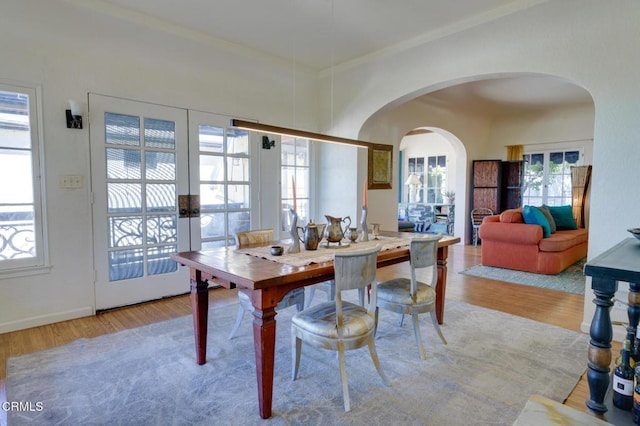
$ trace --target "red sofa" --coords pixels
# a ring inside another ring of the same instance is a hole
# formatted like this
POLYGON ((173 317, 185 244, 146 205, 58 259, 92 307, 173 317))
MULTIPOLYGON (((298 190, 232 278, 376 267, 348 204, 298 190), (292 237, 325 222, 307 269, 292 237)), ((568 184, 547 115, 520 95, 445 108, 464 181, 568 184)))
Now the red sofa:
POLYGON ((560 230, 553 233, 547 238, 543 238, 543 231, 541 225, 525 224, 522 215, 522 209, 510 209, 499 215, 489 216, 484 219, 479 229, 479 236, 481 243, 482 265, 491 266, 544 274, 558 274, 587 255, 588 237, 588 231, 583 228, 572 230, 560 230))

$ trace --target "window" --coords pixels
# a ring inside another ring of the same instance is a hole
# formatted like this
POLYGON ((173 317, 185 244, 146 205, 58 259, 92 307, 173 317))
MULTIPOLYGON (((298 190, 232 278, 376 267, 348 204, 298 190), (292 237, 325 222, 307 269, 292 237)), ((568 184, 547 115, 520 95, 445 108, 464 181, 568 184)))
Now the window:
POLYGON ((201 202, 201 233, 202 249, 235 244, 235 233, 250 230, 251 226, 250 181, 250 156, 249 133, 243 130, 206 125, 199 125, 200 192, 201 202))
POLYGON ((525 171, 523 203, 527 205, 534 205, 538 206, 543 204, 555 206, 564 205, 570 205, 572 192, 571 185, 571 166, 576 166, 581 164, 583 156, 581 150, 573 149, 572 150, 528 153, 524 153, 525 171))
POLYGON ((425 158, 408 158, 408 175, 415 174, 420 180, 421 184, 419 187, 416 202, 420 203, 439 204, 443 204, 443 192, 446 187, 447 173, 446 156, 429 156, 425 158), (425 159, 427 167, 425 176, 425 159))
POLYGON ((281 141, 281 229, 286 232, 289 228, 289 209, 293 207, 293 179, 295 179, 296 211, 298 215, 298 224, 304 224, 308 222, 309 218, 309 201, 310 193, 309 189, 310 163, 309 159, 310 155, 310 140, 287 137, 283 137, 281 141))
POLYGON ((427 195, 426 199, 426 203, 434 203, 439 204, 443 203, 443 193, 446 186, 447 173, 446 156, 431 156, 427 158, 427 174, 426 191, 427 195))
POLYGON ((29 268, 44 266, 46 258, 43 227, 41 174, 40 161, 40 143, 36 89, 11 86, 0 84, 0 182, 5 182, 0 187, 0 270, 12 270, 20 268, 29 268))

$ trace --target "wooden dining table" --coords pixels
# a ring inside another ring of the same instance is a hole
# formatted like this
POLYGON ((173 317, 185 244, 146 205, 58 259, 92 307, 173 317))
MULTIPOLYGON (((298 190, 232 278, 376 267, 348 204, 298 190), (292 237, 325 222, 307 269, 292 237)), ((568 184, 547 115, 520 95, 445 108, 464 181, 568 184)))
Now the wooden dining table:
MULTIPOLYGON (((300 266, 293 266, 240 252, 234 247, 221 247, 216 249, 175 253, 171 255, 172 259, 180 264, 190 268, 190 287, 197 363, 202 366, 206 361, 206 353, 208 310, 208 289, 210 283, 228 288, 236 288, 250 296, 254 309, 253 331, 260 417, 266 419, 272 416, 273 385, 276 333, 276 306, 288 292, 294 289, 334 279, 333 261, 326 261, 300 266)), ((436 298, 436 310, 438 322, 442 324, 444 317, 448 247, 461 241, 459 237, 443 236, 438 245, 438 282, 436 298)), ((378 268, 409 260, 409 244, 378 252, 377 264, 378 268)), ((408 239, 421 234, 389 232, 381 231, 381 238, 387 237, 408 239)), ((354 245, 344 250, 358 247, 358 243, 354 245)))

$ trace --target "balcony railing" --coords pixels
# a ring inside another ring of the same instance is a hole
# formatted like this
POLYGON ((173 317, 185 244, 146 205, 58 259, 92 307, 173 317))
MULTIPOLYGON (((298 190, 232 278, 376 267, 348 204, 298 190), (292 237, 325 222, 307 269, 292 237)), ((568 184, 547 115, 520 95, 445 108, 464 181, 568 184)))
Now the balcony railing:
POLYGON ((5 221, 0 218, 0 260, 27 258, 36 256, 36 250, 34 224, 32 220, 22 221, 5 221))

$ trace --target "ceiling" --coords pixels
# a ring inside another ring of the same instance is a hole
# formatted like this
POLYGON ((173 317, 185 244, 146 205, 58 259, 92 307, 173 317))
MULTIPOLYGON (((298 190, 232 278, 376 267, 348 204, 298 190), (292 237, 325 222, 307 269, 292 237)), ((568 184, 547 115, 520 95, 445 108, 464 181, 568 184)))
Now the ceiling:
MULTIPOLYGON (((123 16, 142 17, 159 25, 170 25, 239 46, 243 49, 269 55, 301 65, 320 72, 334 67, 400 50, 490 21, 546 1, 542 0, 354 0, 343 1, 321 0, 93 0, 97 3, 106 4, 123 16)), ((455 86, 425 95, 424 100, 431 102, 465 104, 467 109, 479 108, 489 113, 495 114, 516 108, 531 109, 560 105, 591 102, 591 97, 584 89, 558 78, 538 76, 524 76, 473 82, 455 86)))

